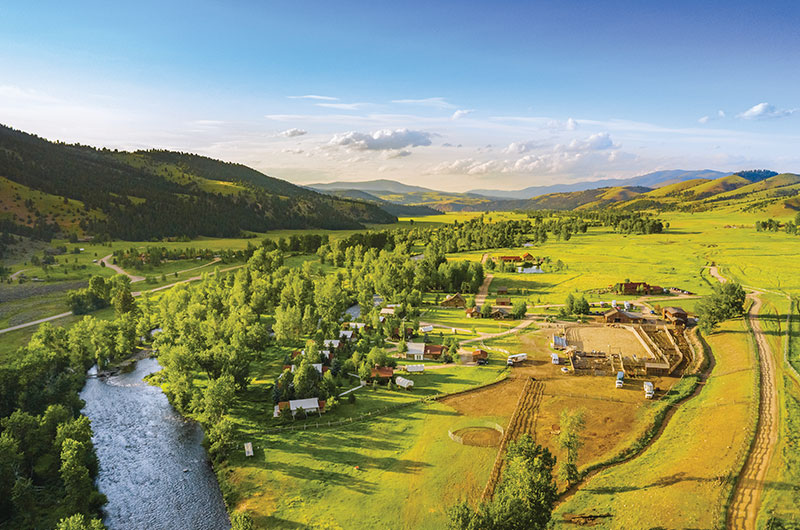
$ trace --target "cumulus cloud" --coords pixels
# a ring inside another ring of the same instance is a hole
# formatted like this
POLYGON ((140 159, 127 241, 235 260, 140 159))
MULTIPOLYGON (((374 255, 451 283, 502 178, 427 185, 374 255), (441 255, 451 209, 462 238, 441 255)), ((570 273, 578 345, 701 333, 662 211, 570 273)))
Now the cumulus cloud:
POLYGON ((289 138, 301 136, 307 134, 307 131, 302 129, 296 128, 292 128, 278 133, 282 136, 289 138))
POLYGON ((512 143, 502 151, 507 155, 525 155, 515 158, 483 160, 471 158, 443 162, 431 168, 430 173, 439 174, 455 174, 478 175, 497 173, 509 174, 532 173, 560 173, 605 162, 616 162, 629 157, 618 150, 620 146, 614 143, 608 132, 594 134, 584 139, 576 139, 567 144, 559 144, 545 150, 546 145, 535 141, 512 143), (530 153, 537 150, 541 152, 530 153))
POLYGON ((510 154, 522 154, 545 146, 545 144, 541 142, 535 141, 529 141, 525 142, 513 142, 503 149, 503 153, 510 154))
POLYGON ((431 98, 413 99, 404 99, 392 100, 391 103, 402 104, 406 104, 426 106, 434 107, 444 109, 448 109, 455 108, 455 106, 442 97, 429 97, 431 98))
POLYGON ((797 112, 800 109, 779 109, 772 105, 766 102, 762 102, 739 114, 737 117, 748 120, 756 120, 777 118, 789 116, 797 112))
POLYGON ((337 101, 340 99, 336 97, 325 96, 319 95, 302 95, 300 96, 286 96, 290 99, 309 99, 314 100, 333 101, 337 101))
POLYGON ((336 135, 330 140, 328 145, 344 147, 356 150, 389 150, 431 145, 431 139, 434 135, 428 132, 403 128, 392 130, 388 129, 376 131, 372 133, 362 133, 353 131, 336 135))
POLYGON ((569 118, 565 121, 557 120, 550 120, 546 123, 545 128, 557 131, 575 131, 578 127, 578 123, 574 118, 569 118))
POLYGON ((304 153, 304 149, 297 149, 287 148, 282 150, 283 153, 292 154, 300 154, 304 153))
POLYGON ((451 117, 452 120, 457 120, 469 114, 474 112, 474 110, 472 109, 460 109, 455 111, 451 117))

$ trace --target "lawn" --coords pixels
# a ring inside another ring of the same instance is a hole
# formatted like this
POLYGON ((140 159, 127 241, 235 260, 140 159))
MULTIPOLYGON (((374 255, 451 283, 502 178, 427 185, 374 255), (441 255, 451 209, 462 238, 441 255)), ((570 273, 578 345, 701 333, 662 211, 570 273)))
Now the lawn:
MULTIPOLYGON (((496 449, 460 445, 449 439, 448 430, 469 426, 473 420, 438 402, 414 404, 356 423, 338 427, 266 434, 265 430, 280 423, 270 419, 271 399, 243 399, 233 411, 239 441, 253 441, 255 456, 249 460, 238 450, 221 472, 235 492, 239 507, 252 513, 258 526, 264 528, 295 528, 308 526, 319 528, 441 528, 445 521, 445 509, 459 499, 476 496, 482 491, 494 460, 496 449)), ((307 424, 350 417, 393 404, 415 401, 425 395, 457 391, 495 380, 503 372, 501 367, 451 367, 411 376, 415 383, 413 392, 366 388, 357 391, 356 404, 343 402, 338 409, 321 417, 297 421, 307 424)), ((492 416, 474 418, 478 421, 498 422, 504 419, 492 416)), ((248 394, 260 392, 252 387, 248 394)))

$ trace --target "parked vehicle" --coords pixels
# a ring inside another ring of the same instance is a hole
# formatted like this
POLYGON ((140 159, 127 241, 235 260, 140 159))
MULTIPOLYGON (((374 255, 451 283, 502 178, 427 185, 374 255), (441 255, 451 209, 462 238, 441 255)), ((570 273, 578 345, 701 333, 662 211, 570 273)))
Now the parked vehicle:
POLYGON ((488 360, 484 359, 480 359, 476 361, 476 364, 481 366, 486 365, 488 365, 488 360))
POLYGON ((551 363, 554 365, 559 365, 560 363, 560 359, 558 354, 554 353, 552 353, 551 356, 551 363))
POLYGON ((643 386, 645 394, 646 399, 652 399, 654 396, 654 386, 652 382, 644 382, 643 386))
POLYGON ((615 388, 623 388, 624 378, 624 372, 620 371, 617 374, 615 384, 615 388))
POLYGON ((523 353, 522 354, 518 354, 510 355, 507 360, 507 365, 512 367, 515 363, 520 362, 527 360, 527 354, 523 353))

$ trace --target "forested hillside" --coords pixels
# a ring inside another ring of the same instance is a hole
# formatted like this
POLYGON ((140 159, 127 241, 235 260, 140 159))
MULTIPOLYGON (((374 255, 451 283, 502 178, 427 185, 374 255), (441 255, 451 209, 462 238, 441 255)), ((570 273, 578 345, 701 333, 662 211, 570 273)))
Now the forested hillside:
POLYGON ((0 190, 0 215, 15 225, 34 226, 55 222, 65 231, 79 227, 84 233, 130 240, 144 240, 173 236, 238 236, 242 230, 260 231, 288 228, 354 229, 363 227, 363 223, 390 223, 396 218, 373 204, 324 195, 265 175, 241 165, 227 163, 196 155, 163 151, 127 153, 50 141, 0 125, 0 176, 19 185, 12 192, 9 185, 0 190), (42 211, 44 197, 57 197, 70 207, 50 214, 42 211), (21 215, 13 210, 25 207, 26 215, 21 215))

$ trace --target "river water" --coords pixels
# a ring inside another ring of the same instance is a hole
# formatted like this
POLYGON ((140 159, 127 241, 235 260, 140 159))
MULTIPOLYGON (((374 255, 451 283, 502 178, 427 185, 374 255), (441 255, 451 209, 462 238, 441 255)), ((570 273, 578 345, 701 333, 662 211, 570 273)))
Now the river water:
POLYGON ((100 463, 97 481, 99 490, 108 497, 104 521, 109 530, 146 529, 150 530, 171 529, 215 530, 231 528, 216 478, 202 446, 203 433, 199 425, 185 420, 173 409, 161 389, 143 382, 142 378, 161 369, 156 359, 139 360, 132 372, 105 379, 89 378, 80 396, 87 403, 82 412, 90 418, 94 434, 93 441, 100 463))

